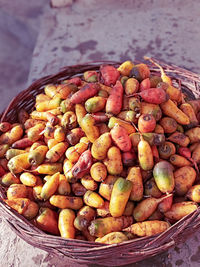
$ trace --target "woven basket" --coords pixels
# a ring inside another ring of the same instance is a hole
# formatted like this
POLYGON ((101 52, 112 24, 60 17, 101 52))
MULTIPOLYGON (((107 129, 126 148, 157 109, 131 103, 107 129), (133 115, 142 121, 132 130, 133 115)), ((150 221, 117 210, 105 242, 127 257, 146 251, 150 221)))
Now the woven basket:
MULTIPOLYGON (((74 263, 107 265, 110 266, 120 266, 125 264, 134 263, 163 252, 176 244, 184 240, 200 226, 200 207, 195 211, 182 219, 169 228, 166 232, 155 236, 135 239, 118 244, 108 245, 93 242, 70 239, 65 239, 60 237, 47 234, 37 228, 28 221, 22 216, 5 204, 2 199, 5 198, 5 189, 0 186, 0 207, 1 217, 4 218, 13 231, 28 243, 34 246, 42 249, 57 256, 62 256, 74 263)), ((36 81, 27 89, 18 94, 11 102, 1 117, 1 121, 17 122, 17 111, 23 108, 29 112, 33 109, 35 101, 35 96, 43 91, 44 86, 49 83, 58 83, 73 76, 81 75, 84 71, 91 70, 98 70, 102 63, 110 64, 117 66, 121 63, 115 62, 99 62, 65 67, 57 74, 47 76, 36 81)), ((185 93, 191 98, 195 98, 199 96, 200 76, 196 74, 173 65, 171 66, 155 60, 157 63, 161 64, 167 74, 172 77, 174 82, 178 84, 185 93)), ((160 71, 153 66, 149 66, 152 73, 157 73, 160 71)))

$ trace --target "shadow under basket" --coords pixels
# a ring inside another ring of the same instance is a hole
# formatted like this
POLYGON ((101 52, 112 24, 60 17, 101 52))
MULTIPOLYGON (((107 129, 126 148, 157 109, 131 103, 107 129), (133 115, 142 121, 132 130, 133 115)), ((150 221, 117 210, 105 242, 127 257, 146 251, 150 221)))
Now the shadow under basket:
MULTIPOLYGON (((15 233, 28 243, 34 246, 44 250, 55 256, 62 256, 64 261, 65 259, 72 263, 87 264, 94 264, 110 266, 119 266, 127 264, 134 263, 163 252, 186 239, 189 235, 194 233, 200 225, 200 207, 194 212, 183 218, 173 225, 166 231, 158 235, 154 236, 134 239, 118 244, 107 245, 98 243, 73 239, 65 239, 60 237, 47 234, 37 228, 22 216, 8 206, 2 199, 5 198, 5 189, 1 185, 0 190, 0 210, 1 216, 7 223, 15 233)), ((118 67, 120 63, 107 61, 109 62, 99 62, 65 67, 57 74, 44 77, 36 81, 27 89, 18 94, 11 102, 1 117, 1 121, 7 121, 12 123, 17 121, 17 111, 23 108, 29 112, 33 109, 35 102, 35 97, 43 91, 45 85, 51 83, 59 83, 73 76, 81 76, 85 70, 98 70, 101 64, 111 64, 118 67)), ((196 74, 173 65, 170 66, 157 60, 154 61, 161 65, 165 71, 182 90, 190 98, 196 99, 200 94, 199 88, 200 84, 200 76, 196 74)), ((151 73, 159 73, 159 69, 151 65, 150 67, 151 73)))

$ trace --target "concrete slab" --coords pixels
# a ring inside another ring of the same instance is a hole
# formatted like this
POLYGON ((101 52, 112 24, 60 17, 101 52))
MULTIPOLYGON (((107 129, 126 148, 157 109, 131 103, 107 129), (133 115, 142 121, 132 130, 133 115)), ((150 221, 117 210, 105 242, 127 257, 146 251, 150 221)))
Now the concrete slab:
POLYGON ((11 1, 0 0, 0 68, 1 72, 0 79, 0 84, 1 104, 0 113, 6 107, 12 98, 22 90, 26 88, 26 84, 33 52, 37 38, 39 30, 40 18, 42 13, 43 5, 41 1, 35 0, 31 0, 27 6, 27 0, 11 1))
POLYGON ((160 1, 156 0, 136 1, 128 0, 124 1, 120 0, 116 1, 108 0, 97 1, 93 0, 77 0, 71 7, 59 9, 48 10, 44 18, 37 44, 35 48, 29 78, 29 83, 34 79, 44 75, 57 72, 59 68, 64 66, 91 61, 102 60, 118 60, 122 61, 127 59, 140 60, 146 55, 152 56, 169 63, 173 63, 192 70, 196 72, 200 72, 199 61, 200 57, 198 44, 200 40, 199 30, 200 20, 199 14, 200 2, 195 0, 192 5, 187 1, 178 0, 160 1))

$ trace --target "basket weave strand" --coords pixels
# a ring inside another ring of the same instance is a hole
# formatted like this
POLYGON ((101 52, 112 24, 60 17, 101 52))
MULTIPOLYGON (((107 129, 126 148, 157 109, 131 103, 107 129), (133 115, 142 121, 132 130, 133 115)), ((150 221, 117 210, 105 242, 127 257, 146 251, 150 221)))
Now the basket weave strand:
MULTIPOLYGON (((42 249, 54 255, 69 258, 75 263, 94 264, 113 266, 121 266, 125 264, 134 263, 163 252, 176 244, 181 242, 199 228, 200 224, 200 207, 194 212, 183 218, 173 225, 165 232, 155 236, 134 239, 119 244, 107 245, 93 242, 71 239, 65 239, 60 237, 47 234, 37 228, 28 221, 22 216, 8 206, 2 199, 6 197, 4 188, 0 186, 0 210, 1 216, 15 233, 28 243, 34 246, 42 249)), ((84 71, 91 70, 98 70, 101 64, 110 64, 117 66, 121 63, 108 61, 110 62, 100 62, 64 67, 59 73, 44 77, 36 81, 27 89, 18 94, 10 103, 4 112, 1 117, 1 121, 7 121, 12 123, 17 121, 17 111, 22 108, 31 113, 35 103, 35 97, 43 91, 45 85, 51 83, 59 83, 66 79, 83 74, 84 71)), ((173 78, 173 81, 180 85, 183 90, 192 98, 198 98, 200 94, 200 76, 187 70, 178 67, 173 65, 169 65, 154 59, 158 63, 162 66, 166 73, 173 78)), ((156 68, 150 64, 151 73, 159 73, 159 69, 156 68)))

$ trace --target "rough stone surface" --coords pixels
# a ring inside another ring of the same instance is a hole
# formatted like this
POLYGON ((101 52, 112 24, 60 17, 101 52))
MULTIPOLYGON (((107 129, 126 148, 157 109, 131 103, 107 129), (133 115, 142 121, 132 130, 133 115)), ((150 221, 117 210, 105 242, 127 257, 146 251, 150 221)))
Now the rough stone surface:
MULTIPOLYGON (((13 68, 8 66, 8 70, 14 75, 21 67, 24 73, 22 83, 25 84, 29 66, 26 61, 28 57, 30 62, 31 55, 38 29, 41 30, 34 50, 28 84, 44 75, 54 73, 64 66, 91 61, 104 60, 118 60, 122 61, 128 59, 141 60, 144 55, 152 56, 169 63, 173 63, 196 72, 200 72, 200 59, 199 48, 200 38, 199 31, 200 19, 199 14, 200 4, 199 0, 189 1, 183 0, 167 1, 151 0, 141 1, 129 0, 125 1, 103 0, 75 0, 72 6, 60 9, 50 9, 47 4, 45 13, 39 28, 35 18, 40 10, 31 11, 31 6, 26 5, 27 1, 15 1, 25 5, 19 9, 16 3, 9 6, 9 1, 1 1, 4 9, 0 10, 0 23, 6 17, 2 14, 2 10, 11 16, 15 13, 14 22, 20 28, 23 33, 20 39, 21 43, 28 44, 23 47, 15 42, 14 33, 10 34, 0 25, 0 32, 3 36, 3 53, 0 49, 1 68, 13 60, 11 53, 17 58, 13 63, 13 68), (32 27, 33 32, 30 37, 30 31, 25 27, 32 27), (27 20, 26 11, 33 19, 27 20), (31 22, 24 25, 25 20, 31 22)), ((59 258, 56 258, 41 250, 31 246, 16 236, 2 220, 0 226, 0 252, 1 266, 9 266, 29 267, 40 266, 44 267, 55 266, 81 266, 59 258)), ((159 255, 135 264, 125 265, 128 267, 132 266, 143 267, 150 266, 155 267, 160 266, 175 267, 179 266, 186 267, 198 267, 200 263, 199 248, 200 233, 196 232, 187 241, 159 255)), ((12 91, 9 88, 10 77, 5 69, 5 73, 8 77, 1 82, 1 97, 1 107, 5 106, 5 101, 20 90, 20 86, 12 91)), ((13 84, 17 82, 17 76, 13 76, 13 84)), ((89 267, 96 267, 92 263, 89 267)), ((38 4, 40 1, 33 0, 38 4)))
POLYGON ((26 88, 26 84, 33 52, 37 38, 43 6, 42 1, 38 0, 30 0, 28 5, 26 0, 12 1, 0 0, 0 73, 1 71, 0 77, 1 111, 6 107, 13 97, 17 94, 22 90, 26 88))
POLYGON ((43 22, 37 44, 34 51, 31 69, 29 77, 29 82, 43 75, 57 72, 60 67, 91 61, 104 60, 117 60, 136 59, 141 60, 144 55, 151 56, 192 70, 196 72, 200 72, 199 61, 200 57, 198 44, 200 40, 199 30, 200 18, 198 14, 200 6, 200 1, 195 1, 193 5, 188 1, 177 0, 161 1, 133 1, 129 0, 125 1, 120 0, 114 1, 77 0, 71 7, 51 10, 44 17, 43 22))

